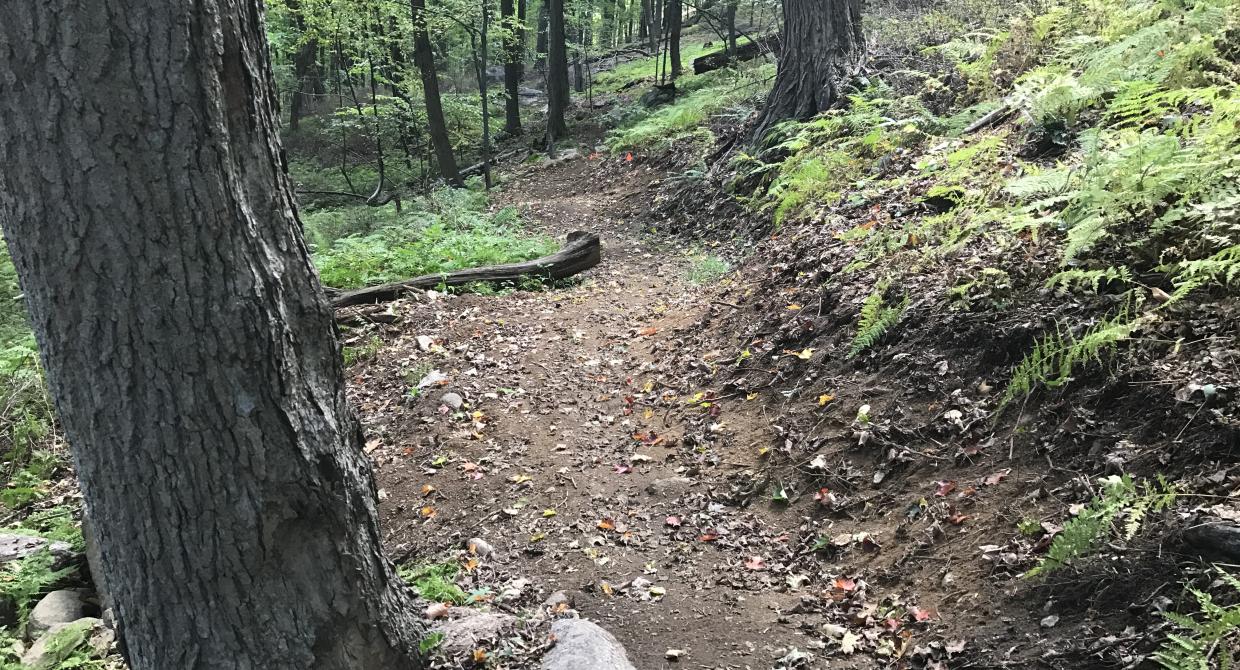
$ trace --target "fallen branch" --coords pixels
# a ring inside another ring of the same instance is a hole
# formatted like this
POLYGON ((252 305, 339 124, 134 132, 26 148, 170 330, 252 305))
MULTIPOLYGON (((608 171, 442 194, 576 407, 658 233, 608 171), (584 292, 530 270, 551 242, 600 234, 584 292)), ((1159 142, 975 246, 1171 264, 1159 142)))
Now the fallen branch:
POLYGON ((333 290, 327 291, 334 308, 391 301, 412 290, 436 288, 440 286, 461 286, 480 282, 493 284, 514 283, 527 278, 551 280, 568 278, 595 266, 601 261, 601 245, 597 234, 577 231, 568 235, 566 244, 560 251, 545 257, 525 262, 466 269, 448 273, 422 276, 407 280, 377 286, 345 291, 333 290))
POLYGON ((752 60, 767 53, 772 53, 778 48, 779 40, 779 35, 772 34, 764 37, 738 44, 734 54, 730 57, 726 48, 703 55, 693 60, 694 73, 698 75, 725 67, 731 63, 752 60))
POLYGON ((1001 121, 1014 111, 1010 104, 1004 103, 999 107, 986 114, 971 124, 962 131, 962 134, 967 135, 976 132, 1001 121))

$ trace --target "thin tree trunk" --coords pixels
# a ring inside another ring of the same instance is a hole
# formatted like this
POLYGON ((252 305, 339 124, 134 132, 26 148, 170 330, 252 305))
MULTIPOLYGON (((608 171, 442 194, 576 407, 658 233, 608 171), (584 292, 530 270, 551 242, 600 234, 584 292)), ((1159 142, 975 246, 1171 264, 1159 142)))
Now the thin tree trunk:
POLYGON ((682 4, 681 0, 666 0, 666 17, 665 22, 668 36, 671 77, 673 81, 682 74, 683 69, 681 59, 681 37, 683 14, 682 4))
POLYGON ((545 0, 539 4, 538 20, 536 38, 536 67, 546 76, 548 63, 549 43, 548 39, 550 15, 548 9, 549 0, 545 0))
POLYGON ((567 135, 566 113, 570 100, 564 0, 546 0, 549 18, 548 37, 548 50, 547 87, 549 115, 548 120, 548 132, 551 138, 561 138, 567 135))
MULTIPOLYGON (((490 5, 488 0, 482 0, 481 5, 480 28, 480 35, 474 48, 476 71, 480 95, 482 122, 482 166, 484 178, 484 184, 487 189, 492 188, 490 115, 489 104, 489 82, 487 74, 487 69, 489 61, 488 46, 489 39, 490 5)), ((475 37, 471 32, 471 42, 475 37)))
POLYGON ((501 11, 505 52, 504 74, 505 78, 505 133, 514 136, 522 133, 519 91, 520 83, 524 73, 524 4, 525 0, 520 0, 520 8, 516 7, 514 0, 501 0, 501 11))
POLYGON ((727 52, 729 59, 734 58, 737 51, 737 30, 736 21, 738 6, 738 0, 728 0, 725 9, 725 19, 727 35, 727 52))
POLYGON ((261 5, 255 0, 99 0, 8 3, 0 31, 0 117, 0 211, 60 418, 72 450, 131 669, 376 670, 420 667, 416 638, 422 630, 411 599, 382 555, 374 481, 358 423, 348 407, 333 316, 311 265, 283 161, 261 5))
POLYGON ((433 50, 424 18, 425 0, 410 0, 414 45, 414 60, 419 70, 424 92, 425 104, 428 120, 428 131, 435 153, 440 173, 447 182, 456 185, 462 184, 448 132, 440 98, 438 76, 436 71, 433 50))
POLYGON ((864 57, 865 44, 862 29, 860 0, 784 0, 783 28, 781 33, 782 49, 779 56, 777 77, 755 131, 754 140, 760 140, 776 123, 791 119, 808 119, 830 107, 840 96, 840 84, 858 72, 864 57))

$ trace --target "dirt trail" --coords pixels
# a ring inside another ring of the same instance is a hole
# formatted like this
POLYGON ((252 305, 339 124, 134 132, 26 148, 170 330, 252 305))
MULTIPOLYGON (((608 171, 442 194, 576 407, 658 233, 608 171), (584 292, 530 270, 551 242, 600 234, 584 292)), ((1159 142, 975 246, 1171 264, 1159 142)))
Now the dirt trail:
POLYGON ((789 647, 813 645, 791 626, 777 626, 781 611, 795 606, 799 598, 762 563, 791 550, 788 531, 800 522, 713 501, 725 475, 748 479, 759 444, 769 442, 770 430, 760 421, 715 421, 709 406, 692 405, 693 393, 657 362, 703 306, 702 289, 687 282, 684 250, 660 248, 641 236, 630 216, 648 206, 642 191, 653 173, 619 161, 579 159, 520 170, 501 195, 501 202, 522 207, 528 218, 557 238, 577 228, 601 232, 604 244, 603 263, 573 288, 496 296, 463 295, 397 303, 393 308, 402 318, 373 360, 354 366, 352 390, 363 416, 382 491, 381 513, 389 550, 396 556, 431 559, 462 548, 470 538, 481 537, 497 549, 474 572, 480 585, 527 577, 535 599, 563 589, 581 612, 616 633, 639 668, 673 667, 664 657, 669 648, 688 651, 674 668, 766 668, 789 647), (433 368, 447 377, 446 382, 411 398, 409 387, 433 368), (462 395, 466 406, 454 412, 441 401, 445 391, 462 395), (417 336, 436 339, 428 352, 417 336))

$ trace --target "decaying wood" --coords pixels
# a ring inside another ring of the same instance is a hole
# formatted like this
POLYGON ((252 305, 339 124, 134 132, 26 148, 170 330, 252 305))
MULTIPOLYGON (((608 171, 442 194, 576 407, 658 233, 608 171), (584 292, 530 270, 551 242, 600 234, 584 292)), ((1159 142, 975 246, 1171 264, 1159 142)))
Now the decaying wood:
POLYGON ((990 126, 1000 122, 1014 111, 1010 104, 1004 103, 1004 104, 981 117, 964 129, 961 134, 971 134, 990 126))
POLYGON ((730 59, 726 48, 714 51, 694 59, 693 63, 694 73, 698 75, 725 67, 733 62, 749 61, 776 50, 779 42, 779 36, 772 34, 754 40, 739 44, 734 55, 730 59))
POLYGON ((549 279, 564 279, 594 267, 601 261, 601 246, 598 234, 577 231, 569 234, 566 245, 558 252, 532 261, 467 269, 443 274, 428 275, 382 285, 353 290, 330 292, 332 305, 337 308, 355 305, 391 301, 412 290, 431 289, 441 286, 461 286, 480 282, 493 284, 517 282, 526 278, 549 279))

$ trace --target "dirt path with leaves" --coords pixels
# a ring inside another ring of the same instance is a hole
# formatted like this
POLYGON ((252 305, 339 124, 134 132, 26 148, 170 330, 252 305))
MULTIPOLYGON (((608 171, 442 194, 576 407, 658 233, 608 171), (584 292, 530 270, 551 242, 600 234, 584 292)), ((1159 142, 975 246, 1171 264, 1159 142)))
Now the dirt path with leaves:
POLYGON ((604 262, 571 288, 493 296, 469 295, 419 297, 390 306, 399 323, 383 327, 383 346, 372 359, 352 367, 352 392, 362 414, 379 478, 382 520, 390 555, 413 562, 459 557, 469 570, 464 580, 481 588, 529 580, 524 597, 536 603, 554 591, 564 591, 580 612, 615 632, 638 667, 767 668, 793 648, 813 644, 792 627, 780 626, 781 611, 796 607, 798 595, 788 592, 787 577, 767 571, 767 562, 794 551, 787 528, 800 521, 719 502, 723 474, 751 480, 757 446, 770 440, 770 429, 759 416, 720 420, 708 399, 685 387, 667 361, 676 359, 677 338, 704 308, 703 288, 688 283, 685 249, 664 248, 641 235, 633 218, 648 207, 646 186, 658 174, 620 160, 578 158, 553 165, 521 168, 502 192, 501 203, 520 207, 528 219, 557 238, 579 228, 602 233, 604 262), (494 546, 492 556, 467 556, 464 549, 472 537, 494 546), (409 388, 437 370, 443 379, 413 396, 409 388))

